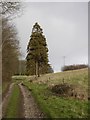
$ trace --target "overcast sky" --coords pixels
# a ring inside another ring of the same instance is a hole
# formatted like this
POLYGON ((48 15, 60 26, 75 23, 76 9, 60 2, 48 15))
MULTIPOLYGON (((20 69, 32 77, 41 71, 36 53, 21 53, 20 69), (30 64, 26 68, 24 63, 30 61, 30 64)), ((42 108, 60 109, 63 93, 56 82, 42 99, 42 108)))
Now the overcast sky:
POLYGON ((26 53, 27 45, 29 41, 33 25, 37 22, 39 23, 43 30, 43 34, 45 35, 47 44, 49 49, 49 59, 50 63, 54 69, 55 72, 57 72, 61 70, 61 68, 64 64, 64 60, 63 56, 65 56, 65 65, 76 64, 84 64, 88 63, 88 3, 86 2, 45 2, 39 3, 41 2, 34 3, 28 2, 24 2, 23 4, 24 6, 23 15, 14 19, 18 33, 20 43, 21 51, 23 54, 23 60, 26 56, 26 53))

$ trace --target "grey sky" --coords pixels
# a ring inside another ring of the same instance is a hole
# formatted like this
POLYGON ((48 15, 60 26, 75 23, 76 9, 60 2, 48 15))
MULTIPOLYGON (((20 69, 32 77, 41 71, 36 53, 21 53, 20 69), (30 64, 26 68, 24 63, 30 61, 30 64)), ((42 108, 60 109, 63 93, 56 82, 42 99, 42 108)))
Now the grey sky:
POLYGON ((26 50, 28 42, 30 38, 32 28, 36 21, 37 22, 41 25, 42 29, 43 27, 43 32, 46 38, 49 50, 49 60, 55 71, 60 71, 61 67, 64 63, 63 56, 66 56, 65 63, 66 65, 71 64, 77 64, 84 63, 88 63, 88 3, 84 2, 60 2, 56 3, 50 2, 52 3, 47 2, 39 3, 41 2, 35 3, 27 2, 26 4, 24 1, 24 12, 22 16, 15 19, 14 20, 15 23, 18 31, 20 33, 18 34, 20 41, 21 51, 23 54, 23 58, 27 57, 26 56, 26 50))

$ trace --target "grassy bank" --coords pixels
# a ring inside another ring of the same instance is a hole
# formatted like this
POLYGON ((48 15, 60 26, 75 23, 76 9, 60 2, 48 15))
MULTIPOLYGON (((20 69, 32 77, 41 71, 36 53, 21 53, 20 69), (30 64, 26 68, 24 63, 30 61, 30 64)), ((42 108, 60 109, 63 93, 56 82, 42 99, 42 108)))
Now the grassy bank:
POLYGON ((14 85, 11 96, 10 97, 9 101, 6 112, 5 118, 18 118, 19 117, 19 113, 20 101, 20 90, 18 86, 19 85, 14 85))
MULTIPOLYGON (((86 95, 87 94, 88 86, 88 69, 80 69, 82 70, 68 71, 64 72, 56 73, 51 74, 43 75, 36 80, 35 81, 32 75, 32 77, 30 76, 20 76, 19 79, 21 79, 26 87, 30 90, 31 90, 33 96, 43 112, 48 116, 46 117, 53 118, 87 118, 88 114, 88 101, 86 100, 80 100, 73 98, 67 97, 69 98, 61 97, 57 96, 53 94, 49 88, 50 85, 54 85, 62 83, 64 79, 65 84, 66 83, 71 84, 81 87, 80 88, 82 91, 82 88, 86 95), (30 80, 34 80, 34 82, 30 82, 30 80)), ((18 76, 14 76, 14 80, 18 80, 18 76)))
POLYGON ((46 113, 47 116, 53 118, 83 118, 87 117, 88 105, 89 104, 85 101, 78 100, 71 98, 66 98, 60 97, 53 95, 49 89, 48 89, 47 85, 39 84, 41 85, 32 83, 25 82, 24 84, 28 87, 27 88, 32 90, 32 93, 37 102, 44 113, 46 113))

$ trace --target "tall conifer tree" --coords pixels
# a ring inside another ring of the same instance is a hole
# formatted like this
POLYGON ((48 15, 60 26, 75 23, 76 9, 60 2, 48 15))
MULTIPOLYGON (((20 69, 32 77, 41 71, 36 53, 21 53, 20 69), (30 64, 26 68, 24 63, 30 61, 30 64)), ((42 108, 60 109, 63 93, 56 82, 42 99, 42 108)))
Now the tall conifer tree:
POLYGON ((40 75, 41 74, 48 73, 51 66, 48 64, 48 50, 45 35, 44 37, 43 32, 39 24, 37 23, 35 23, 34 27, 33 25, 32 33, 30 37, 30 38, 27 48, 27 55, 26 59, 27 61, 26 66, 27 74, 30 75, 35 75, 39 77, 40 75))

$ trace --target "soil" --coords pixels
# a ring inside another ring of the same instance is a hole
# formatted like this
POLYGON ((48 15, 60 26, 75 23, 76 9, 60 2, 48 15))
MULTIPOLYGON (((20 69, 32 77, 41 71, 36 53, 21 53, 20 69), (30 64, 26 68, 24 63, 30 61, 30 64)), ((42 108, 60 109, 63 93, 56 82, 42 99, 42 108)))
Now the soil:
POLYGON ((2 105, 2 117, 6 116, 5 115, 6 110, 9 100, 10 95, 11 95, 14 83, 11 83, 7 93, 5 97, 3 98, 2 105))
POLYGON ((25 118, 43 118, 46 116, 42 113, 44 112, 41 112, 38 106, 35 101, 35 100, 32 96, 31 91, 30 91, 24 86, 20 84, 19 85, 23 95, 24 101, 24 109, 25 113, 24 114, 25 118))
POLYGON ((24 118, 24 102, 23 95, 19 86, 20 92, 20 97, 18 107, 18 118, 24 118))
MULTIPOLYGON (((41 111, 36 103, 34 98, 32 96, 31 91, 30 91, 24 86, 20 84, 19 83, 20 93, 21 93, 20 96, 20 101, 18 107, 19 105, 18 110, 18 114, 19 118, 45 118, 45 115, 41 111)), ((5 118, 5 115, 6 111, 10 96, 11 96, 14 83, 11 83, 7 93, 5 97, 3 98, 2 105, 2 118, 5 118)))

